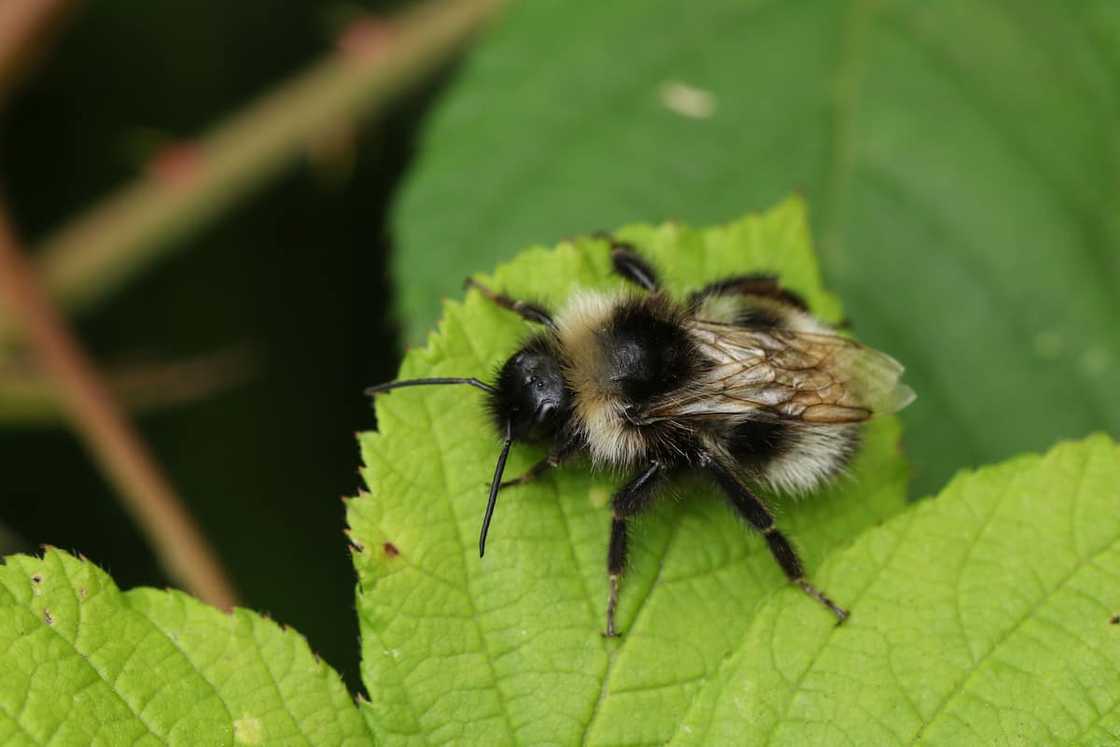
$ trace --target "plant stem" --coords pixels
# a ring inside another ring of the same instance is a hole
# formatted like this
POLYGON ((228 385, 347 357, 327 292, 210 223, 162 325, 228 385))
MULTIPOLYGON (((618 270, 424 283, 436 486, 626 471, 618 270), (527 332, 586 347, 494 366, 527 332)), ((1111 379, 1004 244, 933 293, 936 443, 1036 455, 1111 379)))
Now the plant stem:
POLYGON ((0 205, 0 295, 14 317, 21 323, 44 371, 53 378, 74 427, 122 497, 125 506, 148 537, 167 572, 198 597, 224 610, 236 604, 235 594, 214 553, 155 462, 142 439, 118 409, 95 368, 66 327, 65 322, 35 277, 35 270, 19 246, 4 208, 0 205))
POLYGON ((58 22, 75 3, 70 0, 0 0, 0 100, 6 97, 23 71, 38 51, 36 41, 49 34, 58 22))
MULTIPOLYGON (((150 411, 198 401, 243 383, 252 376, 255 366, 254 356, 247 347, 241 346, 206 353, 179 360, 146 362, 114 366, 101 366, 106 384, 116 400, 129 413, 150 411)), ((66 418, 66 413, 52 380, 42 374, 33 364, 0 359, 0 426, 40 427, 57 425, 66 418)))
MULTIPOLYGON (((173 147, 155 159, 147 174, 97 205, 46 240, 36 253, 46 289, 66 309, 80 309, 107 295, 189 235, 203 227, 290 166, 323 138, 383 108, 394 96, 437 69, 503 4, 503 0, 434 0, 390 20, 357 22, 344 36, 337 49, 324 60, 223 123, 197 141, 173 147)), ((0 339, 18 333, 9 325, 0 325, 0 339)))

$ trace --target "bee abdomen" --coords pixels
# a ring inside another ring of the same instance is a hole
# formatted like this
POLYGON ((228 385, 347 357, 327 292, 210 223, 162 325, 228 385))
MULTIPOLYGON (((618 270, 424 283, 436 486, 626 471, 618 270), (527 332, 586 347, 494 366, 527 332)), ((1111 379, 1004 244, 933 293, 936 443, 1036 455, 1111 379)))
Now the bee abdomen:
POLYGON ((806 426, 802 424, 779 421, 770 422, 744 421, 734 427, 728 436, 727 448, 754 478, 781 492, 800 493, 816 489, 843 471, 858 448, 860 429, 856 424, 806 426))
POLYGON ((728 450, 734 455, 744 462, 762 462, 778 457, 793 445, 791 441, 790 426, 779 422, 767 422, 747 420, 734 427, 728 438, 728 450))

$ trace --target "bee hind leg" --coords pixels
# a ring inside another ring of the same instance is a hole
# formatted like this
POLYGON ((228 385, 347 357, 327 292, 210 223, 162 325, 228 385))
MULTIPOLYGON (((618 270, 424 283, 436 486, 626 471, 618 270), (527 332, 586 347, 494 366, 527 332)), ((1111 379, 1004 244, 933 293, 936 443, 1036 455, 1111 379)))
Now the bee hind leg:
POLYGON ((604 633, 605 637, 615 637, 619 634, 615 625, 615 615, 618 603, 622 576, 626 565, 628 553, 628 543, 627 530, 628 520, 650 504, 665 472, 664 466, 656 462, 652 462, 615 493, 612 499, 613 514, 608 552, 608 571, 609 593, 606 617, 606 629, 604 633))
POLYGON ((732 471, 713 458, 706 467, 726 494, 734 510, 762 534, 773 557, 789 580, 830 611, 837 619, 837 624, 843 623, 849 616, 849 612, 835 603, 829 596, 807 580, 801 560, 785 535, 778 529, 770 512, 763 501, 741 483, 732 471))
POLYGON ((808 305, 801 295, 782 286, 777 276, 769 273, 754 273, 730 277, 710 283, 690 295, 690 304, 697 307, 704 299, 714 296, 752 296, 772 299, 793 307, 801 311, 809 311, 808 305))

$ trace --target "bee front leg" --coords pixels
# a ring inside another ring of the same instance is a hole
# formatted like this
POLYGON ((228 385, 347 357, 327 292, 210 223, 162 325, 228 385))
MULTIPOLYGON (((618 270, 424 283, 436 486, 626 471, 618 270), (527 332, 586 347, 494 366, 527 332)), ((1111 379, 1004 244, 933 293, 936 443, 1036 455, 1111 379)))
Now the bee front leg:
POLYGON ((569 436, 558 446, 553 448, 549 455, 531 466, 526 472, 519 476, 501 483, 500 488, 503 489, 533 482, 550 469, 558 467, 579 449, 579 439, 569 436))
POLYGON ((476 289, 491 301, 500 307, 514 312, 527 321, 554 328, 555 323, 550 312, 541 305, 527 301, 515 299, 505 294, 497 292, 473 278, 468 277, 463 285, 468 289, 472 288, 476 289))
POLYGON ((607 232, 597 232, 593 235, 609 242, 610 246, 612 266, 613 271, 621 277, 647 291, 654 292, 660 288, 660 282, 657 273, 651 264, 639 254, 632 244, 617 239, 607 232))
POLYGON ((660 463, 652 462, 613 495, 612 500, 613 513, 608 553, 608 572, 609 592, 604 636, 613 637, 618 635, 615 623, 615 615, 618 603, 622 576, 627 562, 628 552, 628 520, 649 505, 664 477, 665 469, 660 463))
POLYGON ((518 476, 502 482, 499 488, 504 489, 533 482, 548 470, 559 465, 551 456, 543 459, 535 463, 524 473, 518 476))

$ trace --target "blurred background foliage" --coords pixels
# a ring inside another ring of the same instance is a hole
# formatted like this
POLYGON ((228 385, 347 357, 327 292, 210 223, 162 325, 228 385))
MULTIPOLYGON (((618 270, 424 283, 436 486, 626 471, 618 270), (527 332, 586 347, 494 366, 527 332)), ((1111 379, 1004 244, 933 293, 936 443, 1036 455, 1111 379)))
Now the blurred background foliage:
MULTIPOLYGON (((212 223, 202 223, 161 261, 74 317, 80 337, 107 370, 152 361, 210 361, 196 374, 155 387, 176 405, 144 409, 141 430, 227 564, 245 603, 295 627, 355 685, 357 633, 340 498, 358 488, 355 431, 373 426, 362 387, 394 376, 402 342, 419 342, 464 278, 529 245, 633 221, 723 222, 801 190, 808 200, 827 285, 841 296, 858 336, 904 360, 920 400, 903 414, 918 496, 936 490, 953 471, 1096 430, 1120 431, 1120 334, 1120 6, 1110 0, 1019 4, 1011 0, 625 1, 573 5, 555 0, 515 2, 461 65, 452 62, 414 87, 370 126, 344 122, 300 162, 212 223)), ((150 168, 176 168, 175 146, 315 63, 363 13, 399 11, 400 2, 92 0, 81 4, 8 105, 0 127, 0 166, 12 215, 32 248, 112 189, 150 168)), ((15 399, 0 399, 0 539, 4 551, 47 543, 82 552, 109 571, 122 587, 169 582, 83 449, 30 387, 15 399)), ((0 373, 19 367, 19 354, 7 352, 0 373)))
MULTIPOLYGON (((233 347, 247 350, 247 382, 189 404, 142 415, 141 429, 230 570, 244 603, 304 632, 317 652, 356 684, 358 649, 353 597, 354 577, 344 537, 342 496, 354 494, 358 486, 355 432, 373 425, 363 387, 394 374, 400 346, 389 313, 385 218, 393 188, 412 153, 415 128, 433 93, 428 85, 397 104, 376 126, 362 129, 334 160, 308 160, 214 225, 187 238, 182 249, 76 319, 81 337, 99 361, 178 360, 233 347)), ((158 3, 102 0, 79 7, 39 67, 10 103, 0 133, 3 176, 12 212, 30 245, 145 167, 160 147, 197 133, 322 56, 349 12, 391 10, 391 3, 344 6, 326 2, 179 0, 158 3)), ((108 570, 122 587, 170 583, 82 447, 60 422, 36 428, 0 429, 0 518, 28 551, 45 542, 81 552, 108 570)))
POLYGON ((841 3, 768 0, 644 0, 592 4, 575 13, 561 0, 516 3, 502 26, 476 52, 434 114, 395 216, 394 274, 409 338, 418 341, 437 313, 436 296, 454 293, 460 277, 530 244, 628 222, 673 218, 701 226, 770 206, 794 190, 805 194, 827 286, 841 296, 857 336, 903 361, 919 400, 902 414, 917 494, 935 493, 955 470, 999 460, 1097 429, 1120 430, 1120 333, 1120 4, 1113 2, 1016 2, 1012 0, 856 0, 841 3))

